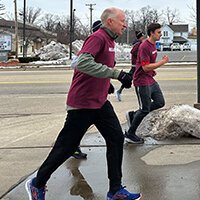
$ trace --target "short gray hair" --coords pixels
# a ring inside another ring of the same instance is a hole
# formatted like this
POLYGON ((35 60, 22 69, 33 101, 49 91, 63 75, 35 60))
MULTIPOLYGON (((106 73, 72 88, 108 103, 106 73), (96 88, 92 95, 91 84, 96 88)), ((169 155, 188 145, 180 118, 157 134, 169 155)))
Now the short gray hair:
POLYGON ((107 19, 110 18, 115 18, 120 10, 121 12, 122 10, 117 8, 111 7, 112 8, 108 8, 104 10, 101 16, 102 25, 105 25, 107 19))

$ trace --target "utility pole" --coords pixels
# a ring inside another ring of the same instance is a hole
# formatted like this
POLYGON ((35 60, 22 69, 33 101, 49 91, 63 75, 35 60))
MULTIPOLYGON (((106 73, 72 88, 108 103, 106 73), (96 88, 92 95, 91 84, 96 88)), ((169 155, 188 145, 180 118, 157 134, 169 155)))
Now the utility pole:
POLYGON ((26 26, 26 0, 24 0, 23 16, 23 57, 25 57, 25 50, 26 46, 25 37, 26 32, 25 34, 26 30, 25 32, 26 26))
POLYGON ((17 2, 18 1, 14 0, 14 6, 15 20, 15 57, 17 60, 18 56, 18 27, 17 12, 17 2))
POLYGON ((193 106, 197 108, 200 109, 200 54, 199 56, 200 52, 200 12, 199 14, 200 10, 200 4, 199 0, 196 0, 196 18, 197 24, 196 22, 197 28, 197 103, 193 106))
POLYGON ((94 10, 93 7, 94 6, 97 4, 86 4, 84 5, 89 6, 90 14, 90 33, 92 33, 92 11, 94 10))
POLYGON ((73 33, 73 0, 70 0, 70 36, 69 51, 69 58, 71 61, 72 57, 72 47, 73 33))

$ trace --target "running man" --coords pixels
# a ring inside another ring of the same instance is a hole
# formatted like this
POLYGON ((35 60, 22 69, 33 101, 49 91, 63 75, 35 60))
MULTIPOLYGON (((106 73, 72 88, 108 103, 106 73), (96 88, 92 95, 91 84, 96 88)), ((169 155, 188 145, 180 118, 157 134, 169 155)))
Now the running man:
POLYGON ((128 131, 129 132, 125 132, 125 137, 128 142, 137 143, 142 143, 145 141, 141 138, 140 138, 135 134, 138 127, 145 116, 150 112, 157 109, 162 108, 165 104, 165 100, 159 85, 154 78, 156 74, 155 70, 163 65, 169 61, 168 56, 164 55, 160 61, 156 62, 157 54, 156 41, 160 40, 161 35, 161 25, 157 23, 151 23, 147 28, 148 39, 146 40, 140 45, 137 59, 136 68, 134 75, 134 79, 133 81, 138 99, 139 109, 135 112, 130 112, 126 113, 128 124, 131 125, 128 131))

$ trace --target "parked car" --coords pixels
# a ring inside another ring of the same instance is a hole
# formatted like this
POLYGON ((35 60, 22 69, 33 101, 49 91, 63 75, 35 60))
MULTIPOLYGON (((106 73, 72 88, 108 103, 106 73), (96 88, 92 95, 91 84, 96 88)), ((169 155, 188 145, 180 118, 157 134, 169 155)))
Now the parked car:
POLYGON ((179 43, 172 43, 171 48, 172 51, 181 51, 181 47, 179 43))
POLYGON ((182 47, 183 51, 191 51, 191 45, 188 43, 184 43, 182 47))
POLYGON ((171 51, 171 48, 170 43, 164 43, 162 49, 164 51, 171 51))

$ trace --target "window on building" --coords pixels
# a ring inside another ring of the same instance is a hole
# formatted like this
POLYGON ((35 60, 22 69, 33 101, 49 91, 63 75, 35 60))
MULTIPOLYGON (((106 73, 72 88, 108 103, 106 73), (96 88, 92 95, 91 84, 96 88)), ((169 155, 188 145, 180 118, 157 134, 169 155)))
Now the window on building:
POLYGON ((163 36, 168 37, 168 31, 163 31, 163 36))
POLYGON ((20 53, 24 52, 23 51, 23 46, 20 46, 20 53))

